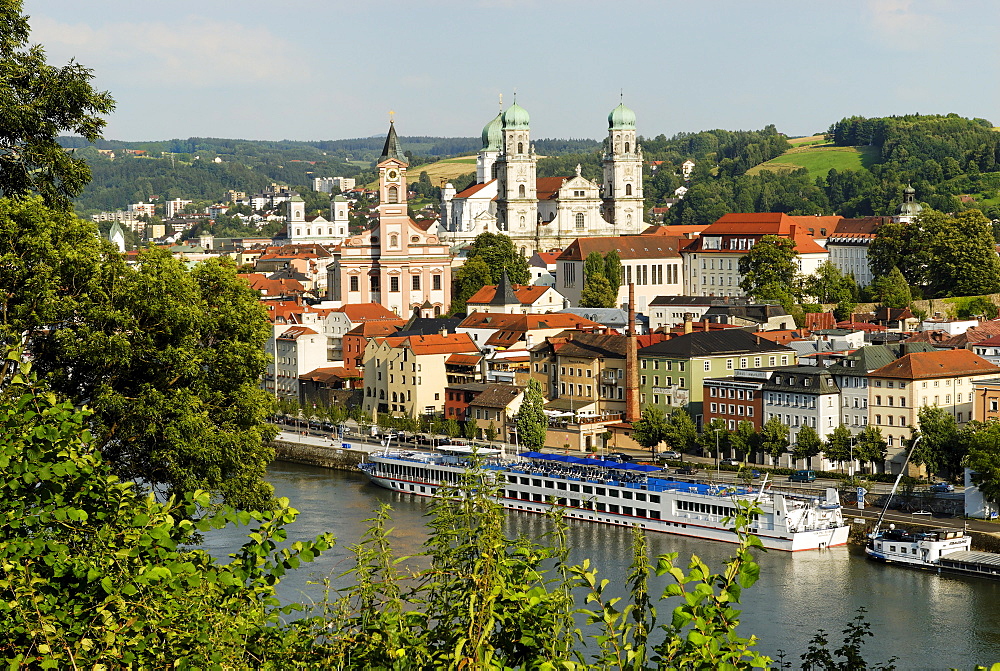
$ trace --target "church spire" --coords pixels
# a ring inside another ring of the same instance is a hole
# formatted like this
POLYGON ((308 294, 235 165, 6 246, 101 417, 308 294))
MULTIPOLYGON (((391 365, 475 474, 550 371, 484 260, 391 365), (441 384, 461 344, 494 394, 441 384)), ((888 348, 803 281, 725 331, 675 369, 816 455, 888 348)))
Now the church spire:
POLYGON ((408 164, 407 160, 401 149, 401 145, 394 127, 394 120, 390 120, 390 126, 383 149, 378 161, 380 163, 390 158, 393 158, 408 164))
POLYGON ((513 286, 510 282, 506 269, 504 269, 493 298, 490 302, 490 305, 501 306, 516 305, 520 304, 513 290, 513 286))

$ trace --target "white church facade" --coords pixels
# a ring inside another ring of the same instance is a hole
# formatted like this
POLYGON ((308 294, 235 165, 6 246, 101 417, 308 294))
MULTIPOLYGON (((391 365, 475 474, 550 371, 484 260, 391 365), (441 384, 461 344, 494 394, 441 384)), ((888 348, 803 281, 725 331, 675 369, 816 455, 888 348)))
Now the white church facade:
POLYGON ((440 238, 454 249, 467 245, 482 232, 502 233, 512 238, 516 247, 528 258, 535 253, 561 249, 579 237, 637 234, 643 230, 642 152, 636 141, 635 114, 622 103, 608 115, 609 135, 603 161, 603 184, 583 178, 579 165, 574 176, 537 178, 537 155, 530 139, 530 116, 516 102, 487 124, 482 133, 482 148, 477 156, 476 183, 459 193, 450 183, 443 188, 440 238))

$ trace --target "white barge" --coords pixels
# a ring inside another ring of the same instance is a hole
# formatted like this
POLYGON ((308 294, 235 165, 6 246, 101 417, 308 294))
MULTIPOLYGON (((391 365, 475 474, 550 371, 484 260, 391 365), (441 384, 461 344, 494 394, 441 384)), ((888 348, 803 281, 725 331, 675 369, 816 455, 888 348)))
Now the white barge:
MULTIPOLYGON (((754 501, 762 511, 754 517, 748 530, 760 539, 765 548, 787 551, 805 551, 845 545, 849 538, 836 489, 827 488, 824 496, 806 496, 741 486, 692 483, 673 480, 655 466, 528 452, 513 460, 500 459, 496 454, 483 458, 483 450, 478 451, 477 464, 497 488, 497 503, 508 509, 541 514, 560 506, 568 519, 639 528, 672 534, 735 543, 739 540, 727 518, 735 516, 737 501, 754 501)), ((435 496, 441 488, 455 487, 472 465, 468 447, 441 453, 424 453, 395 450, 371 454, 361 468, 374 484, 391 490, 422 496, 435 496)))

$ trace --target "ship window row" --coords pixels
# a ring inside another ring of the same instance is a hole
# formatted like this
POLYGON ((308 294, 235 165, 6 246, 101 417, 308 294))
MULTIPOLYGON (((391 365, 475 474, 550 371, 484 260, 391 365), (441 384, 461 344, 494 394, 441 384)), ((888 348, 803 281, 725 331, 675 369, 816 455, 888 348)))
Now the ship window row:
POLYGON ((587 485, 549 480, 542 481, 537 479, 508 475, 507 480, 509 484, 533 485, 539 487, 543 486, 548 489, 553 489, 561 491, 580 492, 584 494, 595 494, 599 496, 608 496, 616 498, 620 497, 625 499, 641 501, 648 501, 654 503, 660 503, 660 495, 603 487, 596 487, 592 485, 587 485))
MULTIPOLYGON (((660 511, 621 505, 570 498, 561 498, 553 498, 551 502, 556 505, 595 511, 657 520, 661 519, 660 511)), ((526 501, 543 502, 544 498, 541 494, 512 490, 506 490, 507 498, 526 501)))
MULTIPOLYGON (((685 511, 713 515, 721 517, 733 517, 738 513, 737 509, 732 507, 701 503, 692 501, 678 500, 676 508, 680 511, 685 511)), ((757 519, 757 515, 753 514, 751 519, 757 519)))
POLYGON ((454 471, 448 471, 407 466, 396 464, 386 463, 382 465, 382 470, 388 474, 404 478, 452 482, 457 483, 461 480, 461 473, 454 471))

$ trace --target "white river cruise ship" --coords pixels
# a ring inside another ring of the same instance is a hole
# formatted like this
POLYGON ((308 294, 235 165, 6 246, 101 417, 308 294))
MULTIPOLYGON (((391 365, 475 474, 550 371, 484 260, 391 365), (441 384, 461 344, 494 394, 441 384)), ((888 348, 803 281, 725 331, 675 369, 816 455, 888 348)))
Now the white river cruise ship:
MULTIPOLYGON (((809 496, 741 486, 682 482, 669 479, 659 467, 589 458, 527 452, 514 459, 502 459, 496 450, 478 450, 474 459, 479 468, 494 478, 499 504, 509 509, 543 514, 555 506, 562 507, 567 519, 631 527, 636 526, 646 530, 734 543, 739 540, 727 518, 735 516, 737 501, 755 501, 760 510, 748 530, 759 538, 766 548, 787 551, 815 550, 847 544, 848 536, 837 491, 827 487, 824 496, 809 496)), ((391 490, 422 496, 435 496, 441 488, 455 487, 473 464, 470 448, 450 448, 438 454, 389 450, 369 455, 368 460, 360 466, 373 483, 391 490)))

